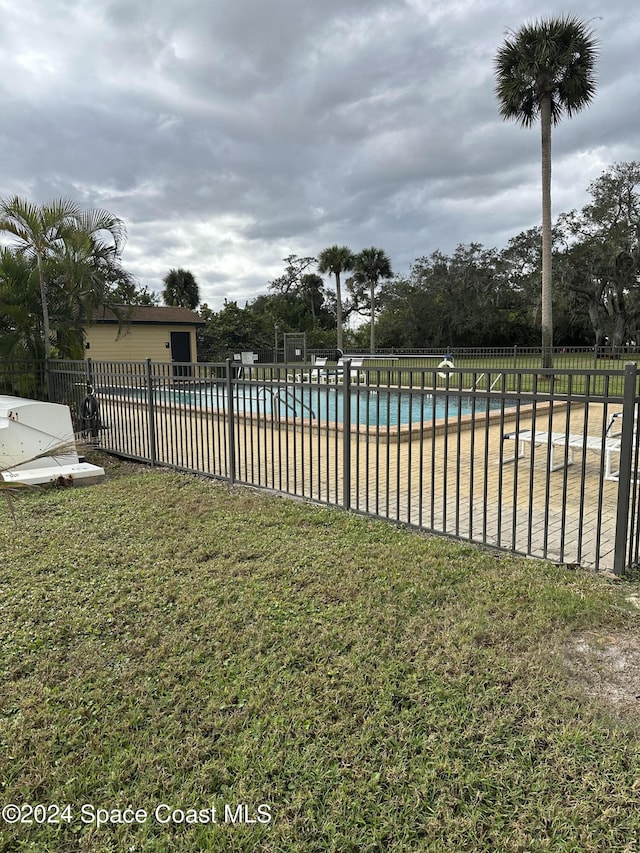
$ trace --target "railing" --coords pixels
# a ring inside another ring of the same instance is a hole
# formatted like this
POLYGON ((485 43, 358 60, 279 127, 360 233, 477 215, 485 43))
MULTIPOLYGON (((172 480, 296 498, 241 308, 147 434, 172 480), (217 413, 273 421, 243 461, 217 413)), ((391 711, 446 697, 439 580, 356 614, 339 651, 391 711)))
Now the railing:
MULTIPOLYGON (((349 355, 371 359, 396 359, 405 365, 413 363, 417 365, 430 366, 429 362, 438 362, 448 355, 453 357, 457 366, 485 364, 496 369, 535 369, 542 366, 542 351, 540 347, 511 346, 507 347, 441 347, 419 348, 377 348, 375 354, 371 355, 367 349, 349 348, 349 355)), ((640 361, 640 349, 634 346, 622 347, 601 346, 597 347, 570 347, 553 347, 552 354, 554 368, 562 369, 619 369, 627 361, 640 361)), ((335 358, 335 350, 309 349, 309 356, 319 356, 335 358)), ((268 350, 263 354, 267 357, 260 356, 260 361, 271 361, 268 350)))
MULTIPOLYGON (((475 347, 377 348, 374 355, 365 348, 351 348, 343 353, 334 348, 307 348, 307 356, 310 361, 317 357, 335 362, 342 357, 364 358, 373 364, 395 364, 402 366, 433 367, 448 356, 454 359, 456 366, 477 368, 482 365, 493 369, 534 370, 542 366, 542 351, 540 347, 511 346, 507 347, 475 347)), ((640 348, 635 346, 615 347, 609 346, 589 347, 568 346, 552 348, 553 367, 558 370, 620 370, 626 361, 640 362, 640 348)), ((257 364, 286 364, 284 348, 276 350, 272 347, 257 347, 254 351, 257 364)), ((228 352, 219 356, 221 362, 228 358, 233 359, 237 353, 228 352)))
POLYGON ((50 398, 70 405, 77 423, 88 381, 96 391, 104 427, 100 441, 104 449, 125 457, 278 492, 499 549, 621 574, 640 560, 637 411, 640 403, 637 366, 632 362, 616 370, 423 368, 391 371, 364 362, 359 366, 266 365, 240 368, 233 363, 176 365, 155 363, 49 362, 48 375, 50 398))
MULTIPOLYGON (((500 347, 458 347, 454 346, 419 348, 391 348, 377 347, 375 353, 381 355, 418 356, 435 352, 448 353, 464 357, 494 357, 504 359, 511 359, 514 355, 529 358, 537 358, 540 362, 543 354, 540 346, 527 346, 513 345, 500 347)), ((578 356, 592 361, 594 357, 620 360, 629 359, 634 360, 640 356, 640 348, 634 345, 616 347, 604 346, 557 346, 552 348, 552 357, 561 359, 565 356, 578 356)), ((350 352, 361 355, 370 353, 367 349, 351 349, 350 352)))

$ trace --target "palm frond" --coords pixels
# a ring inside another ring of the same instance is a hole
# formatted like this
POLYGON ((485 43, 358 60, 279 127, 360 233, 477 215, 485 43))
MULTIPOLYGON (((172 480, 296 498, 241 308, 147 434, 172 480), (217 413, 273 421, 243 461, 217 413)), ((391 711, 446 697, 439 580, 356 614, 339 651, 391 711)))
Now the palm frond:
POLYGON ((100 208, 82 211, 77 218, 76 227, 92 237, 96 247, 102 245, 107 246, 103 238, 99 237, 100 232, 106 232, 111 236, 116 254, 120 255, 126 242, 127 234, 125 223, 119 218, 100 208))
POLYGON ((509 31, 494 60, 496 92, 500 105, 500 113, 503 118, 516 120, 524 126, 530 126, 539 117, 541 100, 546 97, 550 99, 552 124, 557 124, 564 114, 571 116, 591 102, 596 92, 595 70, 598 54, 597 42, 589 25, 574 16, 561 16, 542 19, 525 25, 517 32, 509 31))

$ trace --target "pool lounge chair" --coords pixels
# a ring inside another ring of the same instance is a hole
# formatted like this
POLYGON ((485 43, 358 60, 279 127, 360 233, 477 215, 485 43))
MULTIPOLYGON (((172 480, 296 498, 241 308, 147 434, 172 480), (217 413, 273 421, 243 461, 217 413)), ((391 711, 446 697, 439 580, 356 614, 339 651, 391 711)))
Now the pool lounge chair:
MULTIPOLYGON (((352 358, 350 361, 350 380, 357 383, 366 382, 367 380, 367 375, 366 371, 362 370, 363 360, 362 358, 352 358)), ((342 376, 344 364, 344 360, 340 358, 337 363, 340 377, 342 376)))
POLYGON ((327 358, 315 358, 310 369, 295 369, 292 373, 287 373, 287 382, 303 382, 326 383, 328 374, 326 366, 327 358))
POLYGON ((310 380, 317 382, 326 382, 327 379, 326 368, 327 357, 315 357, 313 361, 313 365, 310 372, 310 380))
POLYGON ((619 477, 619 470, 613 470, 613 457, 615 453, 619 456, 621 448, 621 435, 609 433, 617 414, 612 417, 603 437, 579 434, 569 434, 562 432, 553 432, 525 430, 503 434, 503 440, 517 441, 517 453, 515 457, 503 458, 503 463, 509 463, 526 456, 526 445, 547 446, 549 450, 549 471, 555 471, 575 463, 574 455, 576 450, 589 450, 600 454, 604 453, 605 463, 605 480, 617 481, 619 477), (562 459, 558 462, 554 457, 554 451, 557 447, 562 449, 562 459))
MULTIPOLYGON (((326 359, 323 360, 322 368, 318 372, 320 382, 337 383, 342 381, 344 373, 344 369, 345 359, 339 358, 335 366, 326 364, 326 359)), ((362 358, 350 359, 350 379, 352 383, 363 383, 367 382, 367 372, 361 369, 363 362, 362 358)), ((318 359, 315 364, 314 369, 319 368, 318 359)))

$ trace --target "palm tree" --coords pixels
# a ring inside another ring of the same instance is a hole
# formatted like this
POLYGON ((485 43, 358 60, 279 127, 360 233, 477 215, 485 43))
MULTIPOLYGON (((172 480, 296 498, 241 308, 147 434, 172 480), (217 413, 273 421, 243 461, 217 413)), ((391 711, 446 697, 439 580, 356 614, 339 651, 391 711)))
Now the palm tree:
POLYGON ((591 102, 595 93, 595 67, 597 56, 597 43, 588 24, 573 16, 545 18, 531 24, 524 25, 519 31, 510 33, 496 55, 495 68, 496 93, 500 104, 500 115, 505 119, 517 120, 523 127, 531 127, 540 116, 542 157, 542 331, 543 367, 551 367, 553 339, 552 294, 551 175, 551 127, 559 122, 565 113, 570 117, 591 102))
POLYGON ((334 274, 336 284, 336 311, 337 333, 337 347, 341 352, 343 348, 343 330, 341 284, 341 273, 353 270, 354 256, 349 247, 334 245, 322 251, 318 258, 318 271, 322 274, 334 274))
POLYGON ((126 238, 125 228, 121 220, 104 210, 85 210, 69 199, 60 199, 39 206, 16 196, 0 200, 0 231, 15 237, 16 251, 34 263, 37 272, 40 294, 45 358, 51 356, 51 328, 49 306, 49 285, 53 287, 58 306, 58 316, 67 320, 68 299, 71 295, 70 284, 78 288, 78 252, 81 247, 84 258, 81 266, 85 277, 89 265, 93 272, 91 297, 84 300, 86 307, 96 307, 104 295, 105 280, 102 275, 108 268, 110 276, 117 263, 126 238), (76 265, 76 270, 72 266, 72 260, 76 265))
POLYGON ((17 360, 24 358, 40 359, 44 356, 39 291, 36 271, 33 262, 3 246, 0 250, 0 359, 17 360))
POLYGON ((19 251, 35 261, 38 275, 43 323, 44 352, 47 359, 51 353, 51 337, 45 269, 45 263, 52 250, 62 241, 64 232, 80 213, 78 206, 73 202, 66 200, 59 200, 42 206, 38 206, 16 196, 12 198, 0 201, 0 230, 9 234, 16 238, 19 251))
POLYGON ((119 264, 119 255, 124 242, 124 228, 120 221, 104 211, 95 210, 78 220, 78 227, 66 234, 63 245, 57 246, 50 262, 49 287, 49 297, 52 322, 56 329, 57 349, 60 357, 82 359, 84 355, 85 326, 92 322, 99 308, 108 306, 122 323, 126 318, 126 313, 118 303, 116 287, 120 285, 133 287, 133 279, 119 264))
POLYGON ((391 268, 390 260, 384 251, 374 247, 363 250, 355 256, 353 265, 354 273, 352 281, 356 286, 369 288, 370 313, 370 353, 375 354, 375 291, 381 278, 386 279, 391 278, 393 274, 391 268))
POLYGON ((199 289, 195 278, 190 271, 179 268, 170 270, 163 280, 165 286, 162 295, 165 305, 184 307, 194 310, 200 302, 199 289))

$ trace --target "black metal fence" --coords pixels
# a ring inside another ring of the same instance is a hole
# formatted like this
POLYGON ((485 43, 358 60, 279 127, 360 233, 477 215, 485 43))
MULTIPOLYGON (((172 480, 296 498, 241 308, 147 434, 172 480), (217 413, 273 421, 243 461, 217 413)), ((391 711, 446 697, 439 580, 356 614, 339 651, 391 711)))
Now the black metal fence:
POLYGON ((5 395, 32 398, 46 398, 47 392, 45 372, 45 362, 41 361, 19 360, 0 360, 0 394, 5 395))
MULTIPOLYGON (((386 348, 378 347, 373 355, 366 349, 350 348, 349 357, 362 357, 374 362, 393 360, 424 365, 425 361, 438 363, 447 356, 453 358, 456 364, 486 364, 495 368, 534 369, 542 365, 542 349, 538 347, 515 346, 501 347, 386 348)), ((633 346, 616 347, 610 346, 581 347, 577 346, 553 347, 552 354, 554 366, 560 369, 619 369, 628 361, 640 362, 640 348, 633 346)), ((287 363, 286 352, 283 347, 256 347, 255 352, 257 364, 287 363)), ((316 357, 328 358, 334 361, 345 354, 334 348, 314 348, 308 347, 306 351, 309 362, 316 357)), ((221 362, 241 354, 229 351, 218 354, 221 362)))
POLYGON ((278 492, 509 551, 621 573, 640 562, 638 443, 639 374, 634 362, 612 370, 415 367, 383 366, 355 359, 339 365, 262 364, 250 366, 233 363, 176 365, 156 363, 50 362, 45 372, 49 399, 70 405, 78 432, 87 427, 82 415, 88 387, 93 389, 100 406, 102 448, 125 457, 278 492))
MULTIPOLYGON (((558 346, 552 348, 552 357, 562 368, 573 365, 583 368, 592 365, 597 368, 599 361, 636 361, 640 356, 640 349, 636 346, 615 346, 558 346)), ((538 347, 513 345, 504 347, 459 347, 453 346, 439 349, 438 352, 463 359, 499 359, 506 365, 514 359, 533 360, 537 363, 530 366, 534 367, 542 363, 542 349, 538 347)), ((406 348, 401 349, 387 348, 376 348, 376 354, 385 355, 414 356, 434 354, 434 349, 406 348)))

